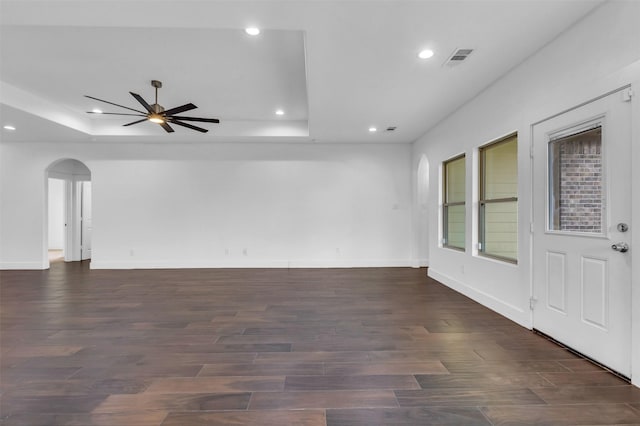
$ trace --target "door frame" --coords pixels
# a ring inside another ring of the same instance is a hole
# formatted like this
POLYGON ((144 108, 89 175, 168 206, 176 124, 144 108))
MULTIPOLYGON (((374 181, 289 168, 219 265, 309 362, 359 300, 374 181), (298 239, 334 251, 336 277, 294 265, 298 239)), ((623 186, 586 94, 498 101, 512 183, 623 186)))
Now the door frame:
MULTIPOLYGON (((640 60, 639 60, 598 81, 585 83, 554 92, 554 96, 550 97, 539 103, 531 106, 524 116, 531 118, 527 121, 530 153, 529 164, 529 188, 530 202, 529 211, 530 233, 533 234, 533 192, 535 179, 533 165, 533 132, 536 125, 613 93, 625 87, 630 87, 633 94, 631 101, 631 157, 632 165, 640 165, 640 79, 636 76, 640 75, 640 60)), ((640 253, 640 228, 633 233, 630 243, 631 276, 631 383, 640 388, 640 253)), ((632 191, 631 208, 631 220, 632 226, 640 227, 640 194, 638 190, 632 191)), ((533 300, 534 292, 533 273, 535 269, 533 239, 532 234, 529 240, 529 300, 533 300)), ((632 167, 631 174, 631 182, 640 182, 640 167, 632 167)), ((529 315, 529 322, 533 327, 533 309, 529 315)))
MULTIPOLYGON (((638 254, 640 249, 640 230, 636 230, 632 236, 631 244, 632 249, 630 254, 632 269, 631 273, 632 287, 632 322, 631 326, 632 334, 632 351, 631 356, 632 364, 631 369, 632 373, 631 380, 635 386, 640 387, 640 255, 638 254)), ((634 95, 631 101, 632 117, 632 138, 631 157, 632 165, 640 165, 640 79, 630 85, 634 95)), ((632 192, 632 196, 631 205, 632 211, 631 215, 634 226, 640 225, 640 195, 638 190, 632 192)), ((632 167, 631 176, 631 182, 640 182, 640 167, 632 167)), ((637 75, 640 74, 640 68, 637 75)))
POLYGON ((621 234, 610 221, 630 221, 632 232, 635 226, 631 216, 630 189, 627 183, 628 175, 631 171, 631 104, 622 98, 631 86, 627 85, 534 125, 531 144, 534 154, 532 169, 537 174, 532 193, 533 222, 532 253, 534 263, 533 304, 537 309, 532 310, 532 327, 627 377, 631 375, 631 265, 628 253, 624 255, 613 252, 609 247, 620 238, 627 240, 633 233, 621 234), (604 203, 600 208, 600 228, 592 231, 564 230, 552 226, 551 184, 559 177, 552 173, 552 159, 557 155, 551 153, 552 142, 583 133, 588 130, 597 130, 601 135, 602 145, 599 155, 601 162, 600 196, 604 203), (602 266, 602 282, 593 282, 603 294, 590 293, 585 290, 583 263, 587 258, 602 266), (549 252, 561 256, 561 270, 555 269, 555 277, 565 289, 554 296, 559 305, 549 305, 553 299, 549 278, 549 252), (590 295, 598 300, 603 295, 608 308, 599 313, 605 317, 598 318, 597 306, 593 322, 586 318, 584 300, 590 295), (616 161, 630 162, 623 169, 616 167, 616 161), (606 350, 606 346, 615 347, 615 350, 606 350), (614 142, 621 137, 620 144, 614 142))

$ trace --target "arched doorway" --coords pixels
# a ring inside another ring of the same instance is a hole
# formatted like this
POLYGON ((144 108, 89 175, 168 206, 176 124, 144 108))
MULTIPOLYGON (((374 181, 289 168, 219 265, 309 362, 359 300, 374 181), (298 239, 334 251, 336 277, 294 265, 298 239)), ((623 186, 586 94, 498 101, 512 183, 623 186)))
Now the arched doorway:
POLYGON ((45 235, 44 248, 48 265, 48 261, 63 260, 67 262, 87 260, 91 258, 91 235, 92 231, 91 196, 91 172, 85 164, 75 159, 62 159, 54 162, 46 170, 45 181, 47 198, 46 215, 47 231, 45 235))

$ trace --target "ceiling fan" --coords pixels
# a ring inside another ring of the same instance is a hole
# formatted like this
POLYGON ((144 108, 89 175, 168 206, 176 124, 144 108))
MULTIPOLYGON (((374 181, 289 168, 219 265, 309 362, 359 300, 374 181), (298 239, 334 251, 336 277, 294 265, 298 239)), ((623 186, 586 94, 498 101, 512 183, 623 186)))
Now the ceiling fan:
POLYGON ((143 122, 147 120, 158 124, 167 132, 175 132, 169 123, 181 126, 204 133, 209 130, 184 122, 189 121, 213 123, 219 123, 219 119, 211 118, 190 117, 174 115, 198 108, 192 102, 181 106, 165 110, 158 102, 158 89, 162 87, 162 82, 152 79, 151 84, 155 89, 155 103, 151 105, 146 102, 141 96, 132 92, 128 92, 145 108, 146 112, 90 96, 85 95, 85 97, 133 111, 138 114, 124 113, 110 113, 95 111, 87 111, 91 114, 99 114, 131 116, 145 117, 122 126, 129 126, 143 122))

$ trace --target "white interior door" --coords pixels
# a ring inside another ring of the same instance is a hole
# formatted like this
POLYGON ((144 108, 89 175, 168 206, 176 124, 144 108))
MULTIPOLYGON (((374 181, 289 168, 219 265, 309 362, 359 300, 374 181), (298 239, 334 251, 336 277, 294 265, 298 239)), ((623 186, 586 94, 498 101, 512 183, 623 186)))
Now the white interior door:
POLYGON ((64 250, 65 262, 77 261, 81 260, 81 251, 79 248, 81 243, 79 238, 80 232, 79 230, 80 226, 80 206, 77 195, 79 183, 67 178, 65 181, 65 246, 64 250))
POLYGON ((81 260, 91 259, 91 243, 92 223, 91 200, 91 182, 87 181, 81 183, 81 260))
POLYGON ((631 130, 631 105, 624 89, 535 125, 533 129, 533 231, 533 295, 536 300, 533 316, 534 328, 628 377, 631 372, 631 257, 618 242, 630 243, 633 230, 631 222, 631 184, 630 180, 631 130))

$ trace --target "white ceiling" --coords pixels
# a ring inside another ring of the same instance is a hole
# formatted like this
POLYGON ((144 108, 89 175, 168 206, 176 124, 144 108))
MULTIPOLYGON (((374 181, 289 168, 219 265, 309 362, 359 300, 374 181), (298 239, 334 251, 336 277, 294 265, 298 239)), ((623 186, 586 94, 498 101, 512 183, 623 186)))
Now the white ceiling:
POLYGON ((410 143, 599 5, 603 0, 403 1, 270 1, 178 1, 163 0, 1 1, 0 6, 0 125, 13 124, 17 131, 2 130, 2 141, 106 140, 111 141, 309 141, 350 143, 373 142, 410 143), (122 127, 136 117, 96 116, 85 112, 97 107, 110 112, 128 112, 83 97, 89 95, 134 108, 141 108, 128 91, 138 93, 153 104, 152 78, 163 82, 158 101, 167 109, 193 101, 199 108, 183 115, 220 118, 221 124, 202 124, 210 130, 206 135, 179 127, 174 134, 166 134, 159 126, 146 122, 129 127, 122 127), (466 62, 452 68, 443 64, 456 48, 475 49, 466 62), (427 61, 416 58, 422 48, 434 49, 435 56, 427 61), (250 37, 242 30, 249 25, 262 28, 260 36, 250 37), (375 125, 380 131, 372 135, 367 128, 375 125), (274 114, 279 107, 286 112, 282 117, 274 114), (398 126, 395 132, 383 131, 388 126, 398 126))

